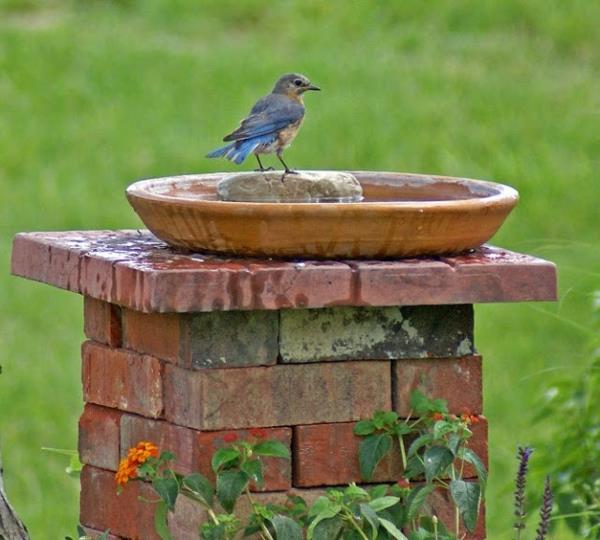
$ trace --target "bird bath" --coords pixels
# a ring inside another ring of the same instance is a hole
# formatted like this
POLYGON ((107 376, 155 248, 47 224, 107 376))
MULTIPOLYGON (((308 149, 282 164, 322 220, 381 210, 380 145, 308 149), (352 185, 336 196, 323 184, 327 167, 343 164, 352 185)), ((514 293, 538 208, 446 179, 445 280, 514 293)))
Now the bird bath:
POLYGON ((230 173, 200 174, 144 180, 132 184, 127 190, 127 198, 146 226, 158 237, 172 246, 188 250, 227 253, 239 256, 295 257, 310 258, 385 258, 427 255, 455 254, 480 246, 493 236, 517 202, 519 197, 515 190, 502 184, 461 178, 386 172, 351 171, 362 186, 364 198, 358 202, 237 202, 217 200, 216 184, 230 173))

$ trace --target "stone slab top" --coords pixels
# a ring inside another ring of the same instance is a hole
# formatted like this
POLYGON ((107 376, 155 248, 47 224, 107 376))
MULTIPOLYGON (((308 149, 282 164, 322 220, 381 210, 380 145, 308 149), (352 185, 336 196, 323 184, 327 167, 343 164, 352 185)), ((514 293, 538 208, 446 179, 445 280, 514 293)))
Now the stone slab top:
POLYGON ((432 305, 555 300, 557 296, 556 265, 545 260, 487 245, 470 253, 449 257, 431 257, 391 260, 340 260, 332 261, 235 258, 203 253, 190 253, 174 250, 144 229, 115 231, 83 231, 19 233, 14 239, 12 255, 12 274, 45 283, 142 312, 194 312, 228 310, 273 310, 285 308, 318 308, 340 306, 432 305))

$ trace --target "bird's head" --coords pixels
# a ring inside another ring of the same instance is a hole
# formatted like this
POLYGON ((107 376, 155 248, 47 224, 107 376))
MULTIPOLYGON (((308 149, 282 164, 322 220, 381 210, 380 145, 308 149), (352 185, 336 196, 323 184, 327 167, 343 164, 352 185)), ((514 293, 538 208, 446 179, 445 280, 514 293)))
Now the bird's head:
POLYGON ((292 73, 281 76, 276 83, 272 93, 284 94, 292 98, 299 98, 305 91, 312 90, 319 91, 320 88, 312 84, 308 78, 303 75, 295 73, 292 73))

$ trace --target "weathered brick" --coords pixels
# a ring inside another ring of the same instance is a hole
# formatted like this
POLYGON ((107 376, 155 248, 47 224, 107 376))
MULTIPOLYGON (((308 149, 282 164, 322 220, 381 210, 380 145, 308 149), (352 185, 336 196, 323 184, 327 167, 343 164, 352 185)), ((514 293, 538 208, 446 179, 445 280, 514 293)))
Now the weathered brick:
POLYGON ((84 334, 90 339, 114 348, 121 346, 121 310, 119 306, 86 296, 84 299, 84 334))
POLYGON ((120 455, 119 451, 120 443, 119 429, 122 412, 117 410, 99 406, 87 403, 85 406, 84 411, 79 421, 79 434, 78 445, 79 457, 84 464, 93 465, 97 467, 116 471, 120 455))
POLYGON ((459 358, 399 360, 393 363, 393 387, 395 408, 399 415, 405 417, 410 414, 410 396, 413 390, 418 389, 428 396, 447 400, 450 411, 459 414, 467 410, 474 414, 481 414, 483 409, 482 396, 482 360, 479 355, 459 358))
POLYGON ((148 356, 133 353, 120 349, 113 349, 89 341, 84 343, 82 349, 83 367, 82 372, 84 401, 152 417, 157 417, 161 415, 163 408, 162 373, 162 365, 158 359, 148 356))
POLYGON ((354 360, 462 356, 473 353, 473 311, 470 305, 415 306, 371 308, 361 307, 330 308, 315 310, 282 310, 280 328, 280 351, 283 362, 311 362, 331 360, 354 360))
POLYGON ((235 367, 257 365, 268 365, 276 363, 278 354, 278 314, 273 311, 233 311, 187 314, 147 314, 135 311, 124 310, 124 339, 126 347, 161 358, 188 368, 235 367))
MULTIPOLYGON (((94 540, 98 540, 106 531, 101 531, 87 527, 83 527, 84 530, 87 536, 94 540)), ((119 537, 112 534, 108 534, 105 538, 107 540, 123 540, 122 537, 119 537)))
POLYGON ((375 409, 391 409, 391 371, 389 362, 349 362, 242 368, 231 370, 213 370, 189 371, 170 364, 165 365, 165 417, 173 423, 203 430, 210 430, 293 425, 314 423, 350 421, 371 415, 375 409))
MULTIPOLYGON (((361 477, 359 466, 359 445, 363 438, 353 435, 354 422, 348 423, 333 423, 298 426, 294 427, 293 447, 294 463, 294 487, 311 487, 341 485, 364 481, 361 477)), ((403 470, 399 445, 396 440, 391 451, 377 466, 372 482, 393 482, 401 478, 403 470)), ((473 435, 469 441, 470 448, 477 453, 487 467, 487 421, 483 419, 478 423, 472 425, 473 435)), ((476 478, 476 472, 470 465, 466 465, 463 471, 463 478, 476 478)), ((410 440, 404 441, 408 448, 410 440)))
MULTIPOLYGON (((251 430, 239 430, 235 431, 197 432, 194 447, 195 453, 194 463, 196 469, 214 481, 215 477, 211 467, 211 458, 215 451, 229 443, 224 440, 224 435, 235 434, 241 440, 256 440, 251 430)), ((261 490, 255 485, 250 486, 253 491, 279 491, 291 489, 292 484, 291 461, 283 458, 265 457, 262 460, 264 467, 264 486, 261 490)), ((291 451, 292 430, 288 428, 264 428, 264 438, 270 440, 276 440, 284 444, 291 451)))
MULTIPOLYGON (((359 467, 359 445, 362 438, 353 434, 354 422, 348 423, 332 423, 298 426, 294 426, 294 443, 293 447, 294 463, 294 487, 314 487, 321 486, 342 485, 352 482, 361 482, 361 477, 359 467)), ((395 441, 393 451, 379 463, 372 482, 383 482, 397 480, 401 475, 403 469, 399 453, 399 444, 395 441)))
POLYGON ((156 498, 156 494, 149 484, 137 481, 127 484, 120 495, 117 495, 114 473, 86 465, 81 472, 80 519, 82 525, 103 531, 110 528, 111 533, 131 540, 161 540, 154 530, 154 505, 141 501, 139 496, 152 501, 156 498))

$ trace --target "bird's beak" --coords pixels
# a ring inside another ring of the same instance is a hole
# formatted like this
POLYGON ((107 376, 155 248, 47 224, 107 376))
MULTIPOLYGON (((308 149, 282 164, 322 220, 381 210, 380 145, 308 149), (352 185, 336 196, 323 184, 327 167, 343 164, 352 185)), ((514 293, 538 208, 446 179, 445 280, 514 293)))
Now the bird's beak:
POLYGON ((321 88, 312 84, 311 84, 305 88, 308 90, 321 91, 321 88))

